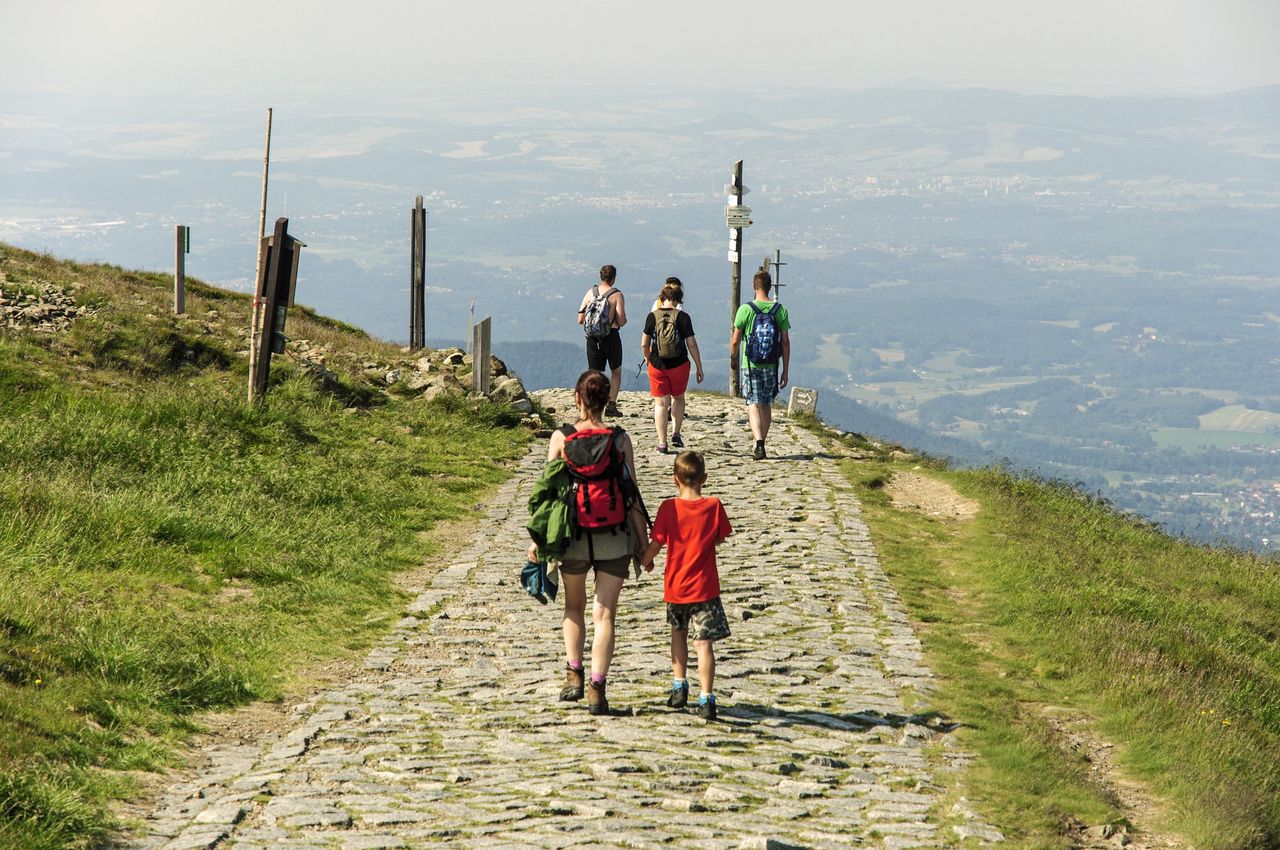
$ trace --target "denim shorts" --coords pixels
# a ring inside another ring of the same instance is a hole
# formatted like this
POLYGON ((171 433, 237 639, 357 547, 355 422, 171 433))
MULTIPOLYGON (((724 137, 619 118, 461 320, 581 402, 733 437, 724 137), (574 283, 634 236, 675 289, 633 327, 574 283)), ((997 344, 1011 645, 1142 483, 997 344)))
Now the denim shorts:
POLYGON ((772 404, 778 393, 778 371, 776 366, 759 368, 749 367, 741 369, 740 380, 741 390, 747 404, 772 404))

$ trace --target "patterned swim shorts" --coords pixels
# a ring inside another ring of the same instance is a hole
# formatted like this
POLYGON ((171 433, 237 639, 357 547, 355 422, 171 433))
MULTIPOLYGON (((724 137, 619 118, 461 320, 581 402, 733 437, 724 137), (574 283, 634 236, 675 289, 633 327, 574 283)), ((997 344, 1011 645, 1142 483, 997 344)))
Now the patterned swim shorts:
POLYGON ((729 636, 731 632, 720 598, 716 597, 706 601, 694 603, 667 603, 667 622, 673 629, 688 631, 688 638, 692 640, 708 640, 715 641, 729 636))
POLYGON ((776 367, 754 368, 749 367, 741 370, 741 390, 747 404, 772 404, 778 393, 778 371, 776 367))

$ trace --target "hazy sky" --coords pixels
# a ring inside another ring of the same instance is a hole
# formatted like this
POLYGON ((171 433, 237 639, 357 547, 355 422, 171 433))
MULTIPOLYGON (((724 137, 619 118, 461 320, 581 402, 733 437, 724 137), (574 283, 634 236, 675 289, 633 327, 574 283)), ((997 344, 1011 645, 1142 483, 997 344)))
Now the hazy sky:
POLYGON ((858 88, 919 80, 945 85, 981 85, 1027 91, 1205 93, 1280 82, 1280 1, 1268 0, 774 0, 648 0, 636 3, 568 0, 363 0, 254 0, 177 3, 166 0, 0 0, 7 32, 0 58, 0 87, 45 87, 74 92, 201 92, 264 87, 271 80, 285 93, 442 83, 456 88, 505 81, 644 82, 716 86, 792 84, 858 88))

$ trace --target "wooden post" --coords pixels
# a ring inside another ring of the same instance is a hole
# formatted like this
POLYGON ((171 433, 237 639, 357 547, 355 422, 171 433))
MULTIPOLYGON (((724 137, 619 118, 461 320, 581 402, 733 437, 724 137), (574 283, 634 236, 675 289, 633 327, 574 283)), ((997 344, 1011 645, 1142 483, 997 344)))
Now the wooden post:
POLYGON ((292 277, 294 273, 294 242, 287 232, 288 222, 287 218, 279 218, 276 223, 274 234, 265 247, 266 261, 256 292, 256 298, 262 305, 263 319, 251 387, 252 398, 261 399, 267 391, 271 354, 284 352, 283 334, 292 277))
POLYGON ((174 288, 174 315, 181 315, 185 313, 185 256, 189 230, 187 226, 177 225, 175 231, 175 265, 174 288))
POLYGON ((423 198, 419 195, 416 200, 411 219, 411 261, 409 346, 411 351, 416 351, 425 347, 425 213, 423 206, 423 198))
MULTIPOLYGON (((258 250, 255 271, 255 287, 262 278, 262 266, 266 250, 265 241, 265 222, 268 186, 270 145, 273 108, 268 108, 264 152, 263 175, 260 208, 260 224, 257 242, 258 250)), ((251 326, 250 343, 249 349, 250 353, 248 398, 251 403, 257 397, 255 377, 258 371, 258 356, 262 325, 262 304, 256 294, 251 306, 250 322, 251 326)))
POLYGON ((490 389, 491 317, 485 317, 473 329, 472 351, 473 363, 473 388, 476 393, 487 395, 490 389))
MULTIPOLYGON (((741 277, 742 227, 732 227, 730 231, 730 246, 728 255, 732 265, 731 300, 731 334, 736 316, 741 304, 741 277)), ((738 160, 734 165, 729 196, 729 206, 741 206, 743 191, 743 160, 738 160)), ((731 350, 729 369, 729 396, 734 397, 741 397, 739 369, 740 358, 735 358, 731 350)))

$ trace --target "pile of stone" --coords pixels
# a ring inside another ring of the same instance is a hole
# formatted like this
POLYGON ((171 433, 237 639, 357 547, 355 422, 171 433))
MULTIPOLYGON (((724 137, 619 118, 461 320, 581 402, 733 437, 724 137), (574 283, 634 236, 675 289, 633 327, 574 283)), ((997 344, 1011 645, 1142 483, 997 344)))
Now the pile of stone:
POLYGON ((89 312, 87 308, 78 306, 70 292, 52 284, 43 284, 38 287, 19 287, 0 278, 0 327, 9 330, 23 329, 50 334, 66 331, 77 316, 89 312))
MULTIPOLYGON (((423 350, 401 358, 365 359, 359 363, 359 373, 368 384, 389 395, 430 401, 444 395, 473 396, 474 358, 458 347, 434 350, 423 350)), ((522 383, 499 358, 491 356, 489 360, 490 387, 486 397, 494 403, 508 406, 525 416, 531 427, 540 427, 532 402, 522 383)), ((314 372, 331 375, 329 363, 332 353, 326 345, 305 339, 289 340, 289 352, 307 368, 314 372)))

